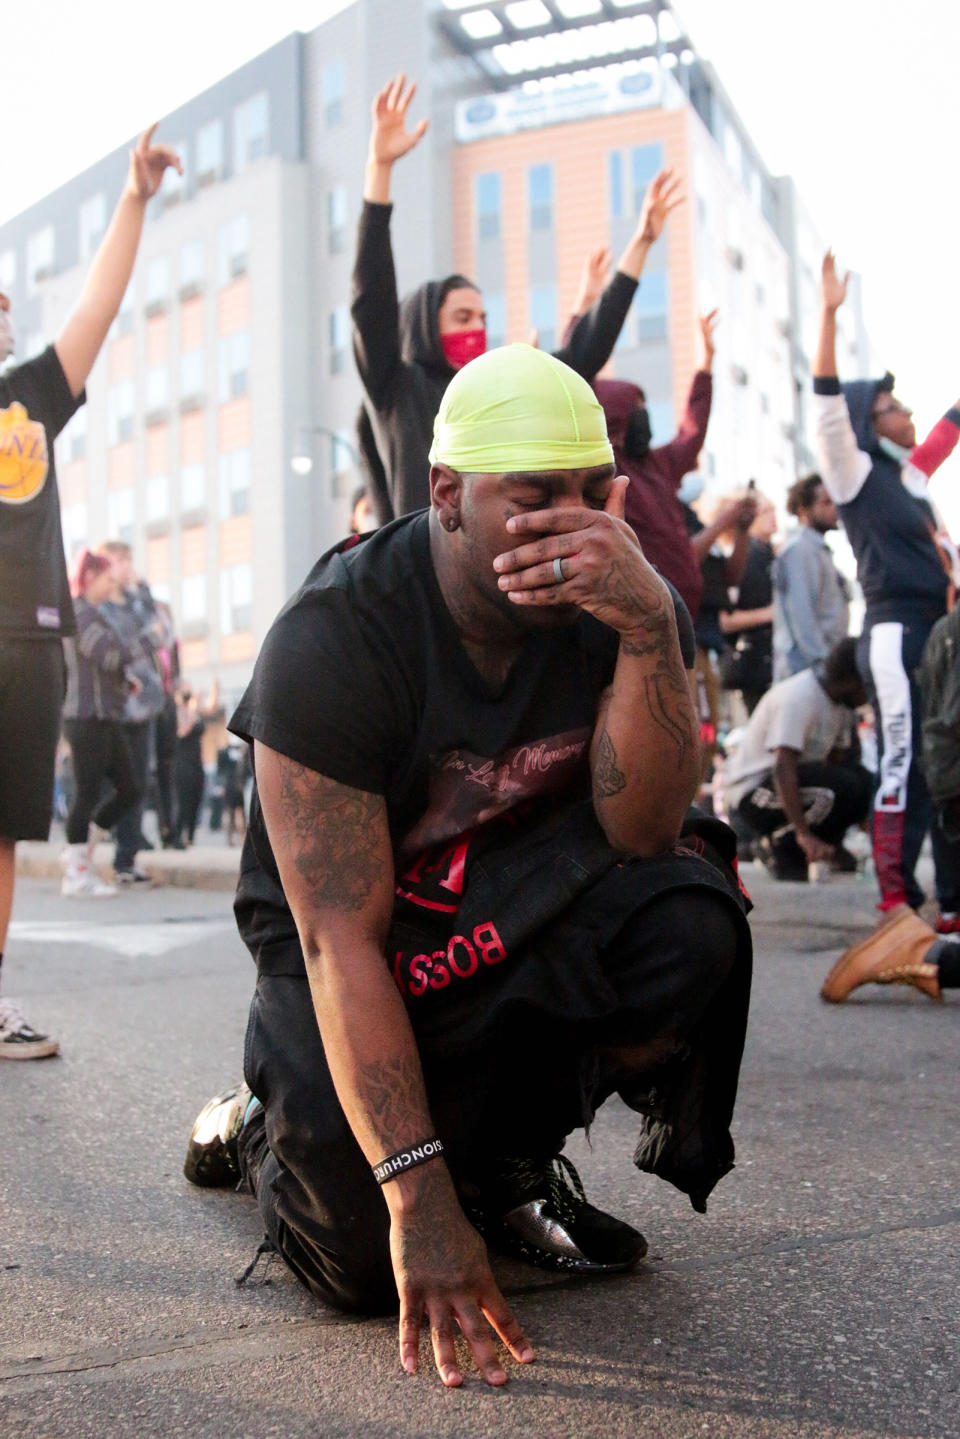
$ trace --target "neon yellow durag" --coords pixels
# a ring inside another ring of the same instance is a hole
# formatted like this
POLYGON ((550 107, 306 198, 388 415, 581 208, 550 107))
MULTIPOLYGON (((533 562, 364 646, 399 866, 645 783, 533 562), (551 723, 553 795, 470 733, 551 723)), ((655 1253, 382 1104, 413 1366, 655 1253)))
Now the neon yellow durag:
POLYGON ((434 439, 429 458, 461 472, 496 473, 565 470, 613 464, 613 452, 607 436, 603 411, 591 388, 576 372, 554 357, 523 343, 494 349, 464 365, 447 388, 434 423, 434 439))

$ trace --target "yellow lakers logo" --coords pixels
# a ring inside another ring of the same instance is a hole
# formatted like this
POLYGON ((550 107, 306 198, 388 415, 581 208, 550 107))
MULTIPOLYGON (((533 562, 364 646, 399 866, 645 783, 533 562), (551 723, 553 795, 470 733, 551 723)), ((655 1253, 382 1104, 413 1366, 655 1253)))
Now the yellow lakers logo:
POLYGON ((46 481, 48 470, 48 454, 43 424, 31 420, 26 409, 20 403, 14 403, 4 410, 0 410, 0 503, 18 504, 27 502, 40 493, 46 481))

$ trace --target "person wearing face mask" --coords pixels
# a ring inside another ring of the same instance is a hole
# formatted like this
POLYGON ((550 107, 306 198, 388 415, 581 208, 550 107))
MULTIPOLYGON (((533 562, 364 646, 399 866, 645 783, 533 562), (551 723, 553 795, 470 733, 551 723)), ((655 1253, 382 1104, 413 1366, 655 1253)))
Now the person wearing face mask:
MULTIPOLYGON (((408 133, 405 120, 416 89, 401 73, 389 81, 375 97, 353 280, 352 316, 354 356, 366 396, 357 427, 358 443, 379 525, 429 505, 429 453, 435 415, 446 388, 458 370, 487 349, 486 317, 481 293, 472 281, 459 273, 424 283, 399 304, 390 235, 391 204, 390 191, 393 165, 420 142, 428 126, 423 119, 408 133)), ((616 273, 595 304, 573 324, 557 357, 590 381, 609 359, 631 304, 649 247, 657 239, 668 211, 681 201, 672 174, 665 170, 649 187, 635 232, 620 259, 616 273)))
POLYGON ((920 705, 915 676, 929 633, 948 609, 958 574, 957 557, 927 492, 928 479, 953 450, 960 435, 960 401, 946 412, 919 446, 910 410, 893 396, 893 375, 841 385, 836 366, 836 313, 845 298, 848 277, 839 278, 832 253, 828 252, 822 266, 822 304, 819 340, 813 372, 821 477, 835 503, 855 556, 866 608, 858 658, 877 720, 880 771, 873 812, 873 849, 883 913, 905 904, 916 910, 925 899, 914 872, 924 835, 931 832, 941 932, 954 931, 960 914, 960 847, 950 843, 937 822, 931 826, 931 802, 920 763, 920 705))
POLYGON ((649 561, 679 592, 696 621, 704 585, 699 559, 689 538, 683 505, 692 503, 702 491, 702 478, 693 475, 704 440, 710 415, 716 315, 716 310, 700 318, 702 360, 692 379, 686 410, 676 436, 665 444, 651 447, 652 434, 645 394, 639 386, 623 380, 596 380, 592 386, 604 410, 618 472, 629 477, 625 517, 639 538, 649 561))
MULTIPOLYGON (((172 150, 152 144, 155 125, 144 134, 131 154, 128 181, 73 309, 51 345, 36 356, 0 373, 0 965, 12 908, 17 840, 47 840, 52 813, 55 767, 64 685, 63 639, 76 633, 75 619, 67 578, 54 459, 54 441, 84 399, 84 386, 121 303, 136 259, 147 203, 158 190, 167 167, 183 168, 172 150)), ((0 998, 0 1058, 32 1060, 57 1053, 57 1041, 35 1031, 11 999, 0 998)), ((0 360, 10 358, 13 345, 9 298, 0 294, 0 360)))

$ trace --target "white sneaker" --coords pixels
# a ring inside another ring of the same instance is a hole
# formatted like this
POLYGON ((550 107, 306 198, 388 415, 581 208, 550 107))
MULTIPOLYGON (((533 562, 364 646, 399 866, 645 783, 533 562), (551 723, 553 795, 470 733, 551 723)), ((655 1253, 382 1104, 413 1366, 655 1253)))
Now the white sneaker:
POLYGON ((28 1023, 17 1005, 11 999, 0 999, 0 1059, 27 1060, 53 1056, 59 1053, 59 1042, 34 1030, 28 1023))
POLYGON ((102 881, 92 870, 85 869, 79 872, 65 875, 61 885, 61 894, 66 897, 101 899, 116 896, 118 891, 115 887, 102 881))

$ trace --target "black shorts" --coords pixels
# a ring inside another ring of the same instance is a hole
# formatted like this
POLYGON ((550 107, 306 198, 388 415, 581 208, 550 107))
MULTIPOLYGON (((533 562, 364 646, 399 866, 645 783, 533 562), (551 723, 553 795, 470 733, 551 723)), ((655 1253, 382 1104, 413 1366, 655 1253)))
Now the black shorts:
POLYGON ((0 837, 10 840, 47 840, 52 816, 55 767, 65 687, 65 668, 61 640, 50 638, 32 640, 0 637, 0 837))

